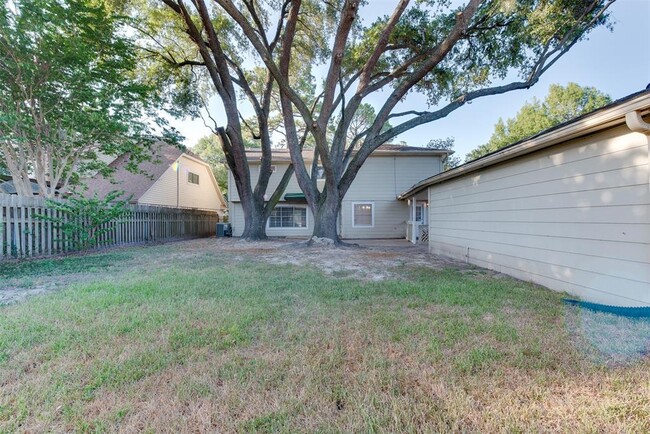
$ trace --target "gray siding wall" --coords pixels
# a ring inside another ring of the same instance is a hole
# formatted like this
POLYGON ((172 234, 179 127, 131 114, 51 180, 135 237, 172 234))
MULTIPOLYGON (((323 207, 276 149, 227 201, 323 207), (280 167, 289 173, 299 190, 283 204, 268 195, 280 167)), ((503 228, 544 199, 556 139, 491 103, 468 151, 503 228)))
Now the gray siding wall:
MULTIPOLYGON (((441 169, 441 158, 437 156, 392 156, 370 157, 362 167, 343 200, 339 221, 341 238, 403 238, 406 234, 406 222, 409 216, 408 203, 395 199, 398 195, 423 179, 439 173, 441 169), (374 226, 369 228, 352 227, 353 202, 372 202, 374 206, 374 226)), ((244 222, 241 207, 232 176, 229 171, 230 219, 232 223, 234 236, 242 235, 244 222)), ((310 236, 313 229, 313 215, 308 211, 308 229, 266 229, 269 236, 310 236)), ((267 191, 272 192, 278 184, 288 165, 276 163, 276 171, 272 174, 267 191)), ((295 175, 289 183, 285 193, 301 193, 295 175)), ((259 177, 259 166, 251 166, 251 178, 255 180, 259 177)))
POLYGON ((621 126, 517 159, 429 188, 429 208, 430 249, 432 253, 447 255, 561 291, 565 291, 594 302, 632 306, 650 305, 650 182, 648 137, 621 126))
MULTIPOLYGON (((276 166, 276 170, 270 177, 267 191, 270 196, 277 187, 289 165, 288 163, 275 163, 272 165, 276 166)), ((229 196, 231 201, 239 202, 240 200, 234 179, 232 179, 232 174, 229 170, 229 196)), ((285 191, 287 193, 300 193, 301 191, 294 174, 290 180, 285 191)), ((250 164, 250 175, 254 186, 259 177, 259 165, 250 164)))
POLYGON ((358 201, 361 202, 372 202, 374 209, 374 223, 373 227, 353 227, 353 205, 356 201, 348 200, 344 200, 342 204, 341 213, 341 220, 339 224, 341 237, 350 239, 357 238, 405 238, 406 234, 406 221, 408 220, 409 212, 407 202, 394 200, 358 201))
POLYGON ((360 170, 344 199, 342 205, 339 225, 342 238, 404 238, 406 234, 406 222, 409 218, 408 204, 404 201, 395 200, 397 196, 421 180, 439 173, 441 165, 441 158, 433 156, 387 156, 369 158, 360 170), (353 206, 354 202, 374 202, 374 226, 370 228, 353 227, 353 206))

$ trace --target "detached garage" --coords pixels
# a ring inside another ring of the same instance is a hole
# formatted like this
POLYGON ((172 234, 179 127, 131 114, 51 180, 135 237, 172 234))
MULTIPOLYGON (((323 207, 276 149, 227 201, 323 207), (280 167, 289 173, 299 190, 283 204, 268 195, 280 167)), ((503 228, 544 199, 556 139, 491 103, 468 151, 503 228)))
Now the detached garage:
POLYGON ((627 97, 603 108, 459 167, 424 180, 398 197, 403 201, 428 191, 429 207, 429 249, 431 253, 445 255, 578 296, 587 301, 622 306, 650 306, 650 91, 644 91, 627 97))

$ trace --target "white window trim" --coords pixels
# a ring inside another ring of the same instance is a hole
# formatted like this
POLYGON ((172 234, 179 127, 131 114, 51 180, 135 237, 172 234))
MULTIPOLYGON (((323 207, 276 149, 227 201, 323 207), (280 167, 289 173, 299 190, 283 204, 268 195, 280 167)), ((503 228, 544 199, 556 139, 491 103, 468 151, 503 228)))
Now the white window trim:
POLYGON ((351 214, 352 222, 352 228, 374 228, 375 224, 375 211, 374 202, 368 201, 362 201, 358 202, 352 202, 352 210, 351 214), (355 222, 355 213, 354 215, 356 205, 371 205, 371 225, 356 225, 355 222))
POLYGON ((201 184, 200 186, 201 175, 188 169, 185 170, 187 170, 186 173, 185 180, 188 185, 200 188, 201 184), (189 181, 189 174, 192 173, 195 175, 197 175, 199 179, 199 183, 193 183, 189 181))
POLYGON ((419 207, 421 207, 421 213, 422 221, 418 221, 416 220, 419 224, 426 225, 427 223, 427 212, 428 208, 426 207, 425 203, 416 203, 416 208, 419 207))
POLYGON ((279 208, 300 208, 306 210, 306 216, 305 220, 306 226, 304 227, 270 227, 270 215, 267 220, 266 225, 266 229, 269 230, 308 230, 310 226, 309 221, 309 212, 306 205, 297 205, 283 204, 279 204, 274 207, 274 209, 279 208))

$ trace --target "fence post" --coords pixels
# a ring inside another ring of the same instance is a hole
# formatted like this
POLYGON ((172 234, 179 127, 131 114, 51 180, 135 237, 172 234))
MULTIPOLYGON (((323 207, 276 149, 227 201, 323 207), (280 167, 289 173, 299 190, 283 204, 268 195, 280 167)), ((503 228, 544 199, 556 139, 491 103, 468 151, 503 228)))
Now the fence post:
MULTIPOLYGON (((60 220, 64 223, 74 221, 87 227, 90 223, 89 215, 73 216, 65 212, 49 207, 42 198, 0 194, 0 260, 13 257, 18 258, 53 255, 70 251, 80 239, 80 234, 74 234, 70 237, 66 236, 59 225, 51 220, 60 220)), ((100 232, 96 237, 95 247, 104 247, 186 237, 208 236, 219 219, 216 213, 191 209, 179 209, 145 205, 129 205, 127 214, 118 220, 102 224, 97 228, 100 232)))

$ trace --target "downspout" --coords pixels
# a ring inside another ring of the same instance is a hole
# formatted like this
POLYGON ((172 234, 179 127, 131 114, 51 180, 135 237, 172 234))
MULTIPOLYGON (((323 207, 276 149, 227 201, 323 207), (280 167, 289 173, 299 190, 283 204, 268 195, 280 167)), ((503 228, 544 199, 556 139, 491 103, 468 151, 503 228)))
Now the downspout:
MULTIPOLYGON (((648 143, 648 159, 650 162, 650 123, 643 120, 640 110, 635 110, 637 111, 628 112, 625 117, 626 122, 627 126, 631 131, 643 134, 645 135, 648 143)), ((650 176, 648 180, 649 188, 650 186, 650 176)))
POLYGON ((642 133, 648 135, 650 134, 650 123, 645 122, 642 117, 640 111, 637 110, 627 113, 625 117, 626 123, 628 127, 631 131, 636 132, 642 133))

